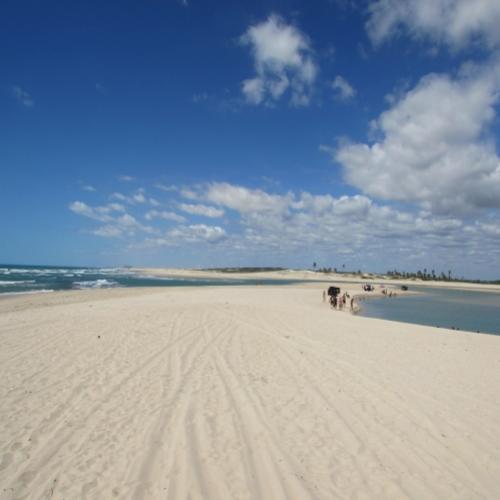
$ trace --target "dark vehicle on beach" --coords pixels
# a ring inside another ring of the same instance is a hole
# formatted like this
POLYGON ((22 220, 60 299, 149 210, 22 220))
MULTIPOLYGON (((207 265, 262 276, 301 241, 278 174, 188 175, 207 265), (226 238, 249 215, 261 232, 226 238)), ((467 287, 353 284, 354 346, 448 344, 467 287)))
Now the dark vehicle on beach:
POLYGON ((364 291, 368 291, 369 292, 374 291, 374 286, 370 284, 364 284, 362 287, 364 291))
POLYGON ((401 290, 406 291, 408 290, 408 286, 404 285, 402 285, 401 288, 401 290))
POLYGON ((334 297, 340 294, 340 288, 338 287, 330 286, 328 289, 328 294, 330 297, 334 297))

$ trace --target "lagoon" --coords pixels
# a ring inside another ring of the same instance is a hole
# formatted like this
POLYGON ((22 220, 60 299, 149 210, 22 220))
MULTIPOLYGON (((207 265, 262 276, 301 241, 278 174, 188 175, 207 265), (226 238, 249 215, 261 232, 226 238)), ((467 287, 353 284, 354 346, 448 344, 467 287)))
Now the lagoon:
POLYGON ((447 289, 424 286, 411 286, 411 290, 419 293, 404 295, 404 291, 394 298, 376 298, 363 300, 361 306, 361 315, 382 319, 447 328, 500 335, 500 293, 452 289, 447 289))

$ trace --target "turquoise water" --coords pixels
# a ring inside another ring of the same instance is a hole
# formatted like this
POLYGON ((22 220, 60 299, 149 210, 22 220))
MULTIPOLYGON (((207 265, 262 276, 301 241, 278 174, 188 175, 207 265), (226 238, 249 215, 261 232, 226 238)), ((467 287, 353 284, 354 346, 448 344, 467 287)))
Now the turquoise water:
POLYGON ((500 293, 495 293, 431 288, 433 287, 411 286, 412 290, 421 292, 417 295, 405 295, 403 291, 396 298, 379 298, 364 300, 361 304, 361 314, 365 316, 411 323, 500 335, 500 293))
POLYGON ((257 284, 266 285, 280 285, 293 283, 296 281, 288 280, 254 279, 214 279, 154 277, 135 273, 125 268, 95 268, 73 267, 38 266, 6 265, 0 263, 0 295, 9 294, 45 293, 62 290, 72 290, 94 288, 132 287, 210 286, 247 285, 257 284))

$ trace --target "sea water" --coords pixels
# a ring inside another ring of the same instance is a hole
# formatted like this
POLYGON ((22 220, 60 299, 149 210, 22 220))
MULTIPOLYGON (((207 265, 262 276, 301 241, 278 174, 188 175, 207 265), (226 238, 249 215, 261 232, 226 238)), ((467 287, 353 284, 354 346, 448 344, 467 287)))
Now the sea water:
POLYGON ((95 288, 136 287, 204 286, 241 285, 260 284, 264 285, 275 284, 288 284, 296 281, 292 280, 252 279, 209 278, 156 277, 138 273, 126 268, 98 268, 76 267, 36 266, 10 265, 0 264, 0 295, 9 294, 45 293, 62 290, 73 290, 95 288))
POLYGON ((410 294, 406 295, 402 290, 396 297, 370 298, 361 302, 361 314, 365 316, 418 324, 500 335, 500 293, 439 288, 419 286, 414 286, 410 289, 418 293, 414 295, 410 294))

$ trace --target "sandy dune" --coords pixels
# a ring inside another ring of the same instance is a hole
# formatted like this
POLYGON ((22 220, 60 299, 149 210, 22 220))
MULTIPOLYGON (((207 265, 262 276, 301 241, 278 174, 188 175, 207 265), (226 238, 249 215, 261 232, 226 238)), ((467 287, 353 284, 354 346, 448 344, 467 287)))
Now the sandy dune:
POLYGON ((498 498, 500 483, 500 337, 473 334, 367 319, 332 310, 321 302, 321 285, 282 287, 232 287, 85 291, 0 299, 0 499, 104 499, 117 498, 154 499, 388 499, 392 498, 447 499, 498 498))
POLYGON ((286 269, 278 271, 252 272, 222 272, 215 270, 184 269, 178 268, 131 268, 137 273, 149 276, 183 278, 224 279, 244 279, 257 280, 261 279, 280 280, 305 280, 309 281, 343 283, 348 287, 356 283, 384 283, 389 286, 407 285, 411 287, 418 286, 459 289, 500 293, 500 285, 481 283, 471 283, 456 281, 438 281, 415 279, 392 279, 381 276, 366 274, 363 279, 359 275, 346 273, 324 273, 307 270, 298 270, 286 269))

